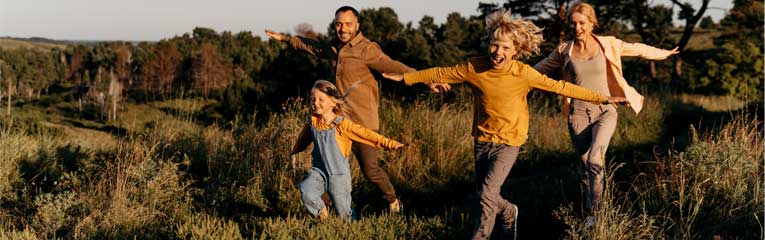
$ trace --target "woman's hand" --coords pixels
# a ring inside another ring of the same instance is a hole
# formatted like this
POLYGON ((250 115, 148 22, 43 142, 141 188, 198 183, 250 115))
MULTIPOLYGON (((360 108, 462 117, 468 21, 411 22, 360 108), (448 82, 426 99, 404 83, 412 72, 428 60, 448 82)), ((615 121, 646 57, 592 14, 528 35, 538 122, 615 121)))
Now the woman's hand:
POLYGON ((288 37, 282 34, 269 29, 266 29, 265 31, 266 35, 267 35, 273 39, 280 41, 282 41, 286 39, 288 37))
POLYGON ((678 54, 679 52, 678 47, 673 48, 672 50, 668 50, 670 51, 670 55, 678 54))
POLYGON ((382 73, 382 76, 390 80, 395 81, 401 81, 404 79, 404 75, 400 73, 382 73))
POLYGON ((629 102, 626 98, 622 97, 610 97, 610 96, 603 102, 601 103, 606 104, 629 104, 629 102))

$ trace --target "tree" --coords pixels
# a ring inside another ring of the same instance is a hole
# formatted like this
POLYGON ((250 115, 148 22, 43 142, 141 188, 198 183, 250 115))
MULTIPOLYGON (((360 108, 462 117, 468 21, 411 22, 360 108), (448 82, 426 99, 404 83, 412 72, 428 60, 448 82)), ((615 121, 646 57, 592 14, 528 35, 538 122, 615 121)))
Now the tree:
POLYGON ((124 86, 124 82, 120 80, 118 74, 114 70, 110 69, 109 73, 110 85, 109 83, 108 95, 110 99, 111 106, 110 111, 108 116, 108 120, 113 121, 111 120, 116 120, 117 116, 117 111, 118 103, 122 98, 122 94, 124 86))
POLYGON ((720 47, 704 58, 703 64, 697 68, 701 72, 689 79, 692 87, 709 91, 719 94, 734 96, 749 101, 761 101, 763 97, 763 85, 764 80, 763 73, 764 64, 763 59, 763 21, 765 17, 763 11, 763 1, 743 0, 735 0, 734 6, 724 18, 720 20, 721 29, 725 32, 714 40, 715 44, 720 47))
POLYGON ((114 67, 109 69, 108 74, 109 82, 107 95, 109 98, 111 107, 109 108, 108 120, 116 120, 117 116, 118 104, 123 98, 124 89, 129 80, 131 73, 132 54, 129 46, 122 44, 115 46, 115 55, 116 53, 114 67))
MULTIPOLYGON (((397 38, 399 33, 403 30, 404 26, 398 19, 397 15, 394 10, 388 7, 382 7, 378 9, 363 9, 360 13, 360 29, 366 37, 373 41, 380 43, 382 45, 387 42, 392 42, 397 38)), ((332 31, 331 35, 334 35, 334 27, 332 31)))
POLYGON ((682 74, 682 67, 683 61, 681 57, 692 35, 696 25, 707 9, 710 0, 702 0, 702 4, 698 11, 695 10, 690 3, 681 3, 677 0, 671 0, 672 3, 680 7, 679 18, 685 20, 685 24, 682 36, 676 45, 681 53, 673 55, 674 69, 672 80, 675 85, 679 84, 682 74))
POLYGON ((762 0, 734 0, 734 6, 724 18, 720 20, 721 29, 725 31, 723 35, 715 40, 716 44, 721 44, 724 42, 733 40, 744 41, 755 41, 756 45, 761 46, 763 45, 763 27, 765 24, 763 15, 764 9, 762 0))
POLYGON ((164 98, 171 93, 172 88, 175 81, 181 73, 180 69, 182 57, 174 44, 166 41, 160 41, 155 48, 154 55, 142 68, 143 74, 141 81, 141 88, 148 93, 157 93, 164 98))
POLYGON ((702 18, 699 24, 699 27, 703 29, 713 29, 717 28, 717 25, 711 17, 712 16, 704 16, 706 17, 702 18))
MULTIPOLYGON (((540 26, 546 26, 544 30, 549 38, 556 39, 558 44, 566 41, 567 19, 567 11, 575 1, 571 0, 509 0, 502 6, 507 9, 510 9, 513 14, 518 14, 524 17, 529 17, 535 20, 540 26)), ((484 5, 485 8, 491 7, 491 5, 484 5)))
POLYGON ((452 65, 465 60, 465 52, 459 47, 463 45, 463 41, 468 37, 467 21, 460 14, 455 12, 456 13, 451 13, 447 16, 447 20, 439 29, 436 34, 438 41, 434 46, 432 50, 433 60, 433 65, 440 66, 452 65))
POLYGON ((199 51, 192 60, 192 72, 193 84, 195 89, 201 89, 205 97, 208 97, 210 91, 224 88, 230 81, 232 69, 220 57, 216 49, 216 47, 209 43, 203 43, 199 51))
MULTIPOLYGON (((648 6, 647 0, 634 0, 631 8, 632 12, 630 20, 635 31, 640 35, 642 42, 654 46, 667 48, 671 48, 672 41, 669 37, 673 26, 672 23, 672 9, 669 8, 662 5, 648 6)), ((650 73, 650 77, 654 82, 657 76, 656 69, 656 61, 649 61, 650 73)))

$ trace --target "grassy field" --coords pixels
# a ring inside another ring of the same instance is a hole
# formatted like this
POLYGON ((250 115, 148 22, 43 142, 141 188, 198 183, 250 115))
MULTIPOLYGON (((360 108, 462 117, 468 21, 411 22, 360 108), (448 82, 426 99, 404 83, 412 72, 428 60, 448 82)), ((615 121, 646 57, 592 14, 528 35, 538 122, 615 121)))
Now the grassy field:
POLYGON ((37 42, 26 40, 22 40, 6 38, 0 38, 0 48, 8 50, 19 49, 32 49, 47 52, 52 49, 56 49, 63 50, 68 46, 65 44, 58 44, 43 42, 37 42))
MULTIPOLYGON (((287 154, 308 111, 299 99, 284 104, 284 112, 271 114, 265 123, 230 122, 210 126, 199 121, 209 101, 194 99, 124 105, 117 121, 106 122, 91 114, 78 113, 71 103, 41 100, 15 106, 13 116, 3 116, 0 138, 0 238, 27 239, 65 238, 86 239, 122 238, 181 239, 465 239, 472 232, 473 173, 471 126, 472 101, 458 90, 459 103, 441 104, 439 96, 406 103, 384 99, 381 107, 383 134, 411 144, 401 151, 382 151, 381 160, 405 205, 404 214, 388 215, 379 193, 361 175, 356 162, 352 161, 354 207, 362 219, 347 224, 335 217, 320 223, 305 212, 296 186, 310 164, 310 154, 304 151, 293 162, 287 154)), ((724 239, 762 239, 763 183, 761 106, 749 106, 730 98, 687 95, 656 94, 647 97, 645 111, 638 117, 621 107, 619 124, 608 153, 608 185, 601 226, 582 229, 579 188, 575 176, 576 158, 567 135, 566 120, 549 96, 534 93, 531 97, 531 127, 528 138, 501 194, 520 207, 519 238, 524 239, 707 239, 718 236, 724 239)))

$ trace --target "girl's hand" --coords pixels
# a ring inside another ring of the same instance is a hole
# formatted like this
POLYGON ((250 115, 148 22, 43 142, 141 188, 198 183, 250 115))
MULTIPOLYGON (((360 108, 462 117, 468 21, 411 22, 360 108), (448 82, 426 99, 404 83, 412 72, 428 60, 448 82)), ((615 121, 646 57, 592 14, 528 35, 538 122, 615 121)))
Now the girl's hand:
POLYGON ((402 148, 406 146, 407 145, 403 143, 399 143, 396 145, 394 145, 392 149, 395 150, 401 149, 402 148))
POLYGON ((282 34, 269 29, 266 29, 265 31, 266 35, 267 35, 272 38, 279 41, 284 41, 282 40, 286 39, 286 36, 282 34))
POLYGON ((382 76, 389 79, 389 80, 396 81, 398 82, 403 80, 404 79, 404 75, 400 73, 382 73, 382 76))
POLYGON ((610 97, 610 96, 602 103, 605 104, 618 104, 622 103, 625 104, 629 104, 629 102, 626 98, 622 97, 610 97))
POLYGON ((436 93, 442 93, 450 91, 451 87, 449 84, 445 83, 429 83, 427 84, 431 91, 432 91, 436 93))

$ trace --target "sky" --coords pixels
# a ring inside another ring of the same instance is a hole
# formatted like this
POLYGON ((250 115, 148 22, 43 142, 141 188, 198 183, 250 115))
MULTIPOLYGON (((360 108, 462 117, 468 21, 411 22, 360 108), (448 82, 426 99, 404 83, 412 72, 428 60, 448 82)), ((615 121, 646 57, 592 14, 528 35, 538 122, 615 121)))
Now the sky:
MULTIPOLYGON (((219 32, 226 31, 238 32, 249 31, 264 38, 263 30, 268 29, 290 33, 294 32, 294 27, 302 23, 310 23, 316 32, 323 33, 334 16, 334 12, 339 6, 348 5, 359 9, 368 8, 391 7, 398 15, 401 23, 413 22, 415 27, 424 14, 432 16, 437 24, 443 23, 450 12, 458 12, 463 16, 478 15, 477 8, 479 2, 502 2, 494 0, 358 0, 354 1, 312 0, 299 1, 293 0, 205 0, 8 0, 0 0, 0 36, 19 37, 41 37, 60 40, 106 40, 155 41, 190 32, 197 26, 210 28, 219 32)), ((732 7, 732 0, 712 0, 707 14, 718 20, 732 7)), ((669 0, 653 0, 655 4, 671 5, 669 0)), ((688 0, 697 7, 702 0, 688 0)))

